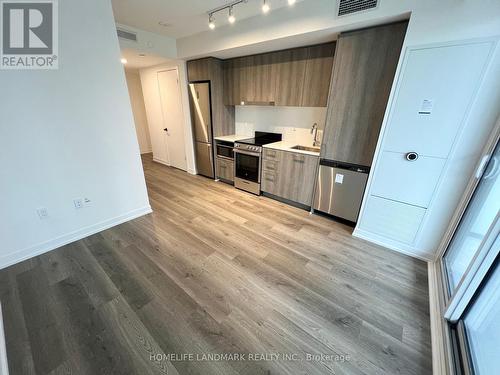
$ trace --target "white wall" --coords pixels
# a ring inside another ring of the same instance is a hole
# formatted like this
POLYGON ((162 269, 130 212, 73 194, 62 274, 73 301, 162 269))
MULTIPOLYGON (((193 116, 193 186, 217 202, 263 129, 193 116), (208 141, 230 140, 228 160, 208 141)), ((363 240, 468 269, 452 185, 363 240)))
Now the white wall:
POLYGON ((130 26, 117 23, 115 27, 132 32, 137 34, 137 42, 127 40, 120 38, 119 41, 121 49, 132 49, 142 53, 151 54, 168 58, 176 58, 177 52, 176 39, 165 36, 138 29, 130 26))
MULTIPOLYGON (((185 148, 186 152, 187 169, 188 173, 195 174, 197 173, 195 161, 190 110, 189 104, 187 75, 186 62, 179 60, 173 60, 169 63, 149 68, 141 69, 140 73, 148 122, 150 129, 150 134, 154 134, 153 129, 156 127, 161 127, 163 123, 163 119, 157 75, 159 71, 169 70, 167 69, 177 68, 179 73, 179 82, 181 89, 181 97, 184 115, 185 148)), ((153 145, 153 150, 155 147, 154 142, 162 142, 162 139, 152 136, 151 141, 153 145)), ((156 147, 164 147, 162 144, 156 147)))
POLYGON ((59 48, 60 54, 59 71, 0 71, 0 144, 0 239, 0 268, 62 245, 140 215, 147 213, 150 209, 133 121, 110 2, 99 0, 67 0, 59 3, 59 48), (73 199, 87 196, 93 202, 81 210, 74 210, 73 199), (38 218, 36 211, 40 207, 47 207, 50 216, 43 221, 38 218))
POLYGON ((311 133, 312 124, 317 123, 320 129, 324 128, 326 117, 326 108, 318 107, 284 107, 262 106, 236 106, 235 115, 235 133, 239 135, 244 135, 253 136, 255 131, 261 131, 281 133, 284 141, 310 146, 313 142, 313 137, 311 133))
POLYGON ((135 127, 141 153, 149 153, 152 151, 151 142, 144 101, 141 82, 139 72, 136 70, 126 70, 125 72, 132 110, 134 118, 135 127))

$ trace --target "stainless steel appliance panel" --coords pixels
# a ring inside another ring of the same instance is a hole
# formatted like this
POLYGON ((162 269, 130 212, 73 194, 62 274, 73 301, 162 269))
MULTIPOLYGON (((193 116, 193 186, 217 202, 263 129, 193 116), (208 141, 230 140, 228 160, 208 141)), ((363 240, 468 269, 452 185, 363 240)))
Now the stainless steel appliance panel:
POLYGON ((234 158, 234 150, 233 152, 234 145, 230 145, 230 146, 216 141, 216 153, 217 157, 233 160, 234 158))
POLYGON ((239 189, 252 193, 256 195, 260 195, 261 191, 261 184, 250 181, 248 181, 244 179, 236 177, 234 177, 234 186, 239 189))
POLYGON ((208 177, 213 178, 215 177, 214 170, 213 156, 212 145, 209 143, 199 142, 195 142, 196 154, 196 161, 198 172, 198 174, 208 177))
POLYGON ((333 167, 324 165, 320 165, 313 207, 316 210, 330 214, 353 222, 357 221, 368 177, 368 173, 359 172, 347 169, 333 167))
POLYGON ((256 183, 260 183, 261 157, 261 153, 247 152, 248 151, 235 150, 235 176, 239 178, 244 179, 248 181, 256 183))
POLYGON ((191 110, 194 132, 195 141, 199 142, 212 143, 211 105, 210 107, 210 86, 208 82, 206 83, 193 83, 189 84, 191 110))

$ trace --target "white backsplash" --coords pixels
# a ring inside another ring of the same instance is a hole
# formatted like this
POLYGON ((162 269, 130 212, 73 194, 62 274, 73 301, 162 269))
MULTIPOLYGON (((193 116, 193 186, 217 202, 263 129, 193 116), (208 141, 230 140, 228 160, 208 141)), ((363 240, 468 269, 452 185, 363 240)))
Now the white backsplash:
MULTIPOLYGON (((262 106, 236 106, 235 115, 235 129, 237 135, 253 136, 255 131, 261 131, 279 133, 283 134, 283 141, 307 146, 312 145, 313 139, 311 132, 312 124, 317 123, 320 129, 324 128, 326 117, 326 108, 312 107, 284 107, 262 106)), ((321 140, 321 130, 318 135, 321 140)))

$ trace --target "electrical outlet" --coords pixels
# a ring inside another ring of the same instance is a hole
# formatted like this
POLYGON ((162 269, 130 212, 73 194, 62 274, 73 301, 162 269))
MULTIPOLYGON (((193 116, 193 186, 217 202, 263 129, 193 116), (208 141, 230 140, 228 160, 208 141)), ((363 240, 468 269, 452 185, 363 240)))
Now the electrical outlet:
POLYGON ((42 208, 38 208, 36 211, 40 219, 40 220, 44 220, 44 219, 48 218, 49 214, 48 213, 48 209, 44 207, 40 207, 42 208))
POLYGON ((76 198, 78 199, 74 199, 73 201, 75 209, 79 209, 83 208, 84 205, 83 200, 82 198, 76 198))

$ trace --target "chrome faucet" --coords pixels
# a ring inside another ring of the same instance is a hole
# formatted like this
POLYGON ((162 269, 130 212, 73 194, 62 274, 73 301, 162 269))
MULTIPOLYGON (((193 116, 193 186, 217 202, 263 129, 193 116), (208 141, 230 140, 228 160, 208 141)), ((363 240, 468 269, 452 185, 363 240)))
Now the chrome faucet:
POLYGON ((315 122, 312 126, 311 130, 311 134, 314 134, 313 141, 313 147, 319 147, 320 145, 320 143, 317 138, 318 134, 318 124, 316 123, 315 122))

